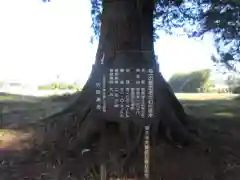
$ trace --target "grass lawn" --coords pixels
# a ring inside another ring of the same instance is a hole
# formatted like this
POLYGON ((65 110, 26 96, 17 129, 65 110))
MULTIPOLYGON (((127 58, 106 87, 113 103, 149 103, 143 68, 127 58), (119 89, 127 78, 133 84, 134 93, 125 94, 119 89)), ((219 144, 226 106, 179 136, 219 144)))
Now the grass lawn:
POLYGON ((240 106, 240 101, 238 97, 238 95, 227 94, 207 93, 206 94, 202 93, 189 94, 187 93, 178 93, 180 94, 176 94, 177 98, 181 101, 184 107, 189 114, 192 114, 199 117, 204 117, 226 118, 230 117, 235 118, 239 118, 240 116, 240 110, 239 112, 240 106))

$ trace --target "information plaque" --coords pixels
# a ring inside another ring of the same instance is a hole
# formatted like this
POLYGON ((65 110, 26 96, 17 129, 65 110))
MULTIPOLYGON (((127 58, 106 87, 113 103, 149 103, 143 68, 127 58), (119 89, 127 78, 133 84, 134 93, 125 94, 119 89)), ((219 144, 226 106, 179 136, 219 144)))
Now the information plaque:
POLYGON ((96 66, 94 80, 94 92, 95 92, 93 112, 96 116, 96 119, 101 119, 109 122, 126 121, 134 121, 135 124, 139 124, 144 125, 145 129, 144 134, 144 161, 143 159, 144 167, 144 177, 146 180, 150 179, 150 125, 155 123, 155 121, 159 112, 156 111, 156 105, 156 101, 155 82, 157 78, 157 72, 158 66, 145 62, 135 61, 131 59, 127 59, 123 60, 120 57, 120 61, 116 62, 116 60, 113 64, 106 66, 102 60, 100 65, 96 66))
POLYGON ((120 67, 113 66, 109 68, 104 68, 100 70, 96 78, 95 85, 95 102, 94 104, 95 114, 97 114, 99 118, 105 119, 109 121, 130 120, 136 121, 136 123, 150 124, 152 119, 155 117, 154 94, 155 94, 154 90, 155 72, 154 68, 150 67, 143 67, 145 66, 134 67, 129 66, 120 67))

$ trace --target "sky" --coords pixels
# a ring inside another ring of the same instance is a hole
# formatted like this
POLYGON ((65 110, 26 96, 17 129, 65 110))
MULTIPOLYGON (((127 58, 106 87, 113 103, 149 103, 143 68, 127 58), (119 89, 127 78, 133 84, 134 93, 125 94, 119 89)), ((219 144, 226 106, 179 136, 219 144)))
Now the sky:
MULTIPOLYGON (((87 79, 94 61, 97 43, 91 44, 90 37, 92 34, 91 23, 90 4, 90 0, 52 0, 44 3, 43 0, 0 0, 0 62, 1 66, 0 73, 0 81, 7 81, 31 84, 42 84, 54 81, 58 74, 62 82, 63 81, 71 83, 77 81, 83 84, 87 79)), ((198 69, 214 67, 209 57, 214 49, 213 42, 211 36, 206 36, 201 40, 188 39, 185 35, 177 37, 162 35, 160 39, 155 43, 155 51, 158 56, 160 67, 160 71, 167 80, 174 72, 187 72, 198 69)))

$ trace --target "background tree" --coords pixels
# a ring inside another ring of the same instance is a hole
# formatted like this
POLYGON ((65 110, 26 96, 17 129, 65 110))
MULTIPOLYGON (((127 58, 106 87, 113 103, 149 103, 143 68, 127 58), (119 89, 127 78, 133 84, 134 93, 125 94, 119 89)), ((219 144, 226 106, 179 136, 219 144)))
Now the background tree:
POLYGON ((238 94, 240 93, 240 79, 239 74, 232 74, 228 76, 226 82, 228 86, 230 92, 238 94))
POLYGON ((174 92, 198 92, 198 89, 205 89, 210 88, 211 85, 210 80, 210 76, 211 70, 209 69, 204 69, 202 70, 194 71, 189 73, 181 74, 177 73, 172 76, 169 80, 168 82, 172 88, 174 92))

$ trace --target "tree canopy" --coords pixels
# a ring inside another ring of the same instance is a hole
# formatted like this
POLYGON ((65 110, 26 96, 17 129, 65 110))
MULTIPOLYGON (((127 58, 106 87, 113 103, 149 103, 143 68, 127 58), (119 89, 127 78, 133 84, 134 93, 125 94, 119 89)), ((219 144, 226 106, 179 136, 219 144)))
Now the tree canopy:
MULTIPOLYGON (((213 33, 215 42, 216 49, 218 53, 212 55, 212 60, 217 63, 223 64, 229 69, 234 69, 236 64, 240 62, 240 2, 237 0, 155 0, 154 22, 155 30, 155 39, 159 38, 158 37, 156 32, 159 30, 163 30, 169 34, 175 34, 179 33, 179 30, 183 31, 187 36, 195 38, 203 37, 205 33, 213 33)), ((95 36, 98 37, 100 28, 101 21, 100 21, 102 6, 102 0, 91 0, 92 10, 91 12, 92 16, 92 27, 94 31, 95 36)), ((138 1, 141 3, 141 0, 138 1)))

